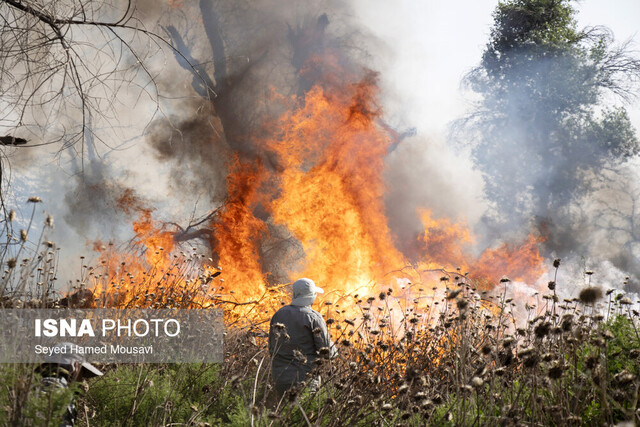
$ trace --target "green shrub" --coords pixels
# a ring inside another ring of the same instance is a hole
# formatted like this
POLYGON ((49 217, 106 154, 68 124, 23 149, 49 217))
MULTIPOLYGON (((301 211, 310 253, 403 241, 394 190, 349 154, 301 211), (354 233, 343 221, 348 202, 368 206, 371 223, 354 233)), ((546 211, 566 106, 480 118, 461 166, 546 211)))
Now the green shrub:
POLYGON ((224 386, 224 380, 220 378, 220 365, 199 365, 177 364, 175 365, 121 365, 104 376, 93 380, 85 399, 94 410, 96 415, 92 422, 98 425, 150 425, 174 423, 194 424, 199 422, 214 425, 228 424, 234 422, 242 412, 238 409, 240 399, 231 390, 231 386, 224 386))

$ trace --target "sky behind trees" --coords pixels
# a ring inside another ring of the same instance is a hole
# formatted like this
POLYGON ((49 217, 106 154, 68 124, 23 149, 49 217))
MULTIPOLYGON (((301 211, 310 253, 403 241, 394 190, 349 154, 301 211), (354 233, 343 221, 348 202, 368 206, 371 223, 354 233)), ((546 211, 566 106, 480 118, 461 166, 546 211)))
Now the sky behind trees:
MULTIPOLYGON (((471 94, 460 91, 460 81, 467 72, 479 63, 484 48, 489 39, 490 28, 493 21, 492 14, 498 4, 498 0, 455 0, 444 2, 435 0, 391 2, 380 0, 356 0, 355 14, 368 29, 381 39, 388 49, 387 55, 373 54, 387 92, 388 107, 400 115, 421 133, 433 136, 444 136, 448 124, 463 114, 471 94)), ((632 50, 640 52, 640 20, 640 2, 636 0, 583 0, 576 4, 579 27, 602 25, 609 27, 613 32, 618 43, 634 38, 632 50)), ((627 107, 635 128, 640 128, 640 100, 627 107)))

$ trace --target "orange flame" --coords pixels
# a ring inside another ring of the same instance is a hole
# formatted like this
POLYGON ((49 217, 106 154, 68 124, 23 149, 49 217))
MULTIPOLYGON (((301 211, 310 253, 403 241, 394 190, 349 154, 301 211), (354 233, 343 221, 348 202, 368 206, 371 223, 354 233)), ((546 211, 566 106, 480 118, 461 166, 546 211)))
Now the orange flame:
MULTIPOLYGON (((102 261, 113 274, 108 286, 116 285, 125 290, 145 286, 145 292, 162 292, 168 281, 191 292, 192 301, 202 305, 215 304, 224 297, 225 301, 240 304, 264 299, 275 284, 267 285, 267 274, 261 261, 261 247, 270 227, 254 213, 259 209, 270 215, 274 225, 286 227, 302 246, 305 259, 283 267, 292 279, 306 275, 328 291, 324 298, 335 300, 350 294, 375 292, 381 286, 398 288, 400 283, 434 280, 418 271, 463 269, 471 272, 470 277, 496 282, 505 273, 516 280, 534 282, 543 271, 538 245, 545 239, 532 233, 521 245, 508 244, 486 250, 477 258, 469 253, 475 238, 463 222, 446 218, 436 219, 428 209, 419 210, 424 230, 411 246, 411 262, 398 248, 385 216, 383 171, 385 157, 398 136, 379 121, 380 112, 376 104, 377 87, 374 75, 369 74, 356 84, 343 84, 335 71, 339 63, 334 57, 326 68, 331 70, 329 82, 314 84, 301 102, 294 99, 292 105, 277 121, 265 124, 271 136, 257 143, 272 156, 276 166, 268 169, 259 162, 234 158, 227 179, 228 199, 210 225, 212 238, 211 257, 220 260, 223 282, 213 282, 215 266, 203 262, 194 279, 185 279, 194 272, 180 266, 190 255, 175 255, 179 249, 173 239, 173 233, 152 219, 151 212, 129 195, 121 201, 140 216, 133 224, 137 248, 144 248, 144 262, 134 258, 126 260, 127 270, 121 267, 122 257, 115 257, 116 261, 102 261)), ((274 303, 284 301, 282 293, 274 293, 274 303)), ((291 103, 287 98, 278 98, 280 102, 291 103)), ((442 286, 435 280, 433 286, 442 286)))
POLYGON ((260 237, 266 230, 265 224, 254 216, 253 211, 258 200, 258 189, 264 169, 259 165, 251 165, 240 163, 236 157, 232 166, 232 172, 227 179, 229 198, 222 211, 213 225, 213 233, 216 240, 215 251, 224 266, 226 286, 233 293, 234 299, 240 302, 256 299, 265 293, 266 289, 264 275, 261 270, 258 244, 260 237))
POLYGON ((279 127, 284 130, 279 137, 268 141, 266 145, 277 153, 285 169, 279 178, 282 193, 271 205, 274 222, 287 226, 292 233, 301 243, 305 252, 305 262, 298 275, 314 278, 319 286, 342 293, 351 293, 364 286, 369 287, 388 272, 404 265, 403 257, 393 244, 384 211, 383 201, 384 187, 381 177, 386 153, 391 141, 374 123, 375 114, 372 104, 372 81, 366 79, 359 84, 352 86, 348 92, 328 92, 316 86, 306 96, 305 105, 280 119, 279 127))

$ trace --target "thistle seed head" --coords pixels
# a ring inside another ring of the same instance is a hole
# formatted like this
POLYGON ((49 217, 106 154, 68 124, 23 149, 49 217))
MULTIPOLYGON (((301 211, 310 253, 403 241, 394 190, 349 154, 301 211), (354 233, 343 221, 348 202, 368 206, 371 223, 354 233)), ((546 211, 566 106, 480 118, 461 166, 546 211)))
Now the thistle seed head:
POLYGON ((484 383, 484 382, 482 379, 482 378, 476 376, 471 379, 471 385, 476 388, 482 387, 484 383))
POLYGON ((463 310, 464 310, 468 307, 469 303, 467 299, 461 298, 462 299, 458 299, 456 303, 458 309, 462 311, 463 310))
POLYGON ((534 332, 536 336, 536 337, 541 339, 548 335, 552 326, 550 322, 541 322, 535 327, 534 332))
POLYGON ((603 297, 603 292, 601 288, 593 286, 589 286, 581 290, 579 294, 579 298, 580 302, 586 305, 591 305, 593 304, 603 297))
POLYGON ((293 351, 293 355, 294 359, 302 364, 306 364, 307 363, 307 359, 305 355, 300 351, 298 349, 294 349, 293 351))

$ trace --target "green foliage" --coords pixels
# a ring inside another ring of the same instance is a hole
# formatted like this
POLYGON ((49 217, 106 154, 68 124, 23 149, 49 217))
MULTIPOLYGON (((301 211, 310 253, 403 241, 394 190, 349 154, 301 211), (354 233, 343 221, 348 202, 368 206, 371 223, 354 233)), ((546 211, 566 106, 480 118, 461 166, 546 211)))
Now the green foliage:
POLYGON ((640 362, 635 358, 631 357, 631 350, 636 350, 640 349, 640 341, 638 337, 638 332, 629 318, 625 316, 616 316, 606 323, 605 328, 614 336, 609 340, 607 348, 608 364, 609 371, 613 376, 625 370, 636 376, 640 375, 640 362))
POLYGON ((640 61, 629 56, 625 49, 613 46, 613 37, 607 29, 600 27, 578 30, 572 0, 508 0, 500 3, 495 11, 493 28, 480 65, 465 79, 470 88, 482 96, 475 112, 463 122, 474 140, 473 157, 484 174, 487 193, 494 205, 496 217, 500 217, 500 209, 525 221, 533 214, 552 215, 579 193, 588 189, 583 182, 586 170, 596 171, 604 164, 640 153, 640 145, 623 106, 609 110, 604 100, 605 91, 610 91, 626 99, 632 96, 632 82, 640 78, 640 61))
POLYGON ((70 403, 74 401, 74 396, 79 392, 78 384, 71 384, 69 388, 54 387, 43 387, 41 383, 41 376, 35 373, 35 366, 30 364, 0 364, 0 425, 22 425, 26 426, 57 425, 63 418, 70 403))
POLYGON ((640 150, 640 144, 632 126, 625 108, 616 108, 609 110, 605 110, 602 118, 591 122, 591 138, 599 144, 603 150, 610 153, 616 158, 624 158, 633 156, 638 154, 640 150))
POLYGON ((511 108, 517 107, 517 119, 527 121, 541 119, 530 117, 534 113, 542 112, 547 116, 543 120, 551 120, 561 114, 573 111, 582 104, 595 102, 597 88, 584 85, 593 72, 594 65, 586 62, 587 52, 580 44, 581 36, 575 27, 574 12, 568 1, 544 0, 517 0, 500 4, 494 14, 494 26, 490 40, 484 53, 479 74, 471 81, 473 89, 485 95, 487 106, 499 114, 511 114, 511 108))
POLYGON ((103 377, 94 380, 86 397, 86 402, 95 409, 96 417, 92 422, 102 425, 163 425, 169 423, 188 423, 207 422, 212 425, 246 425, 247 410, 244 406, 242 396, 221 378, 219 365, 185 365, 141 365, 123 365, 103 377))
MULTIPOLYGON (((57 425, 60 421, 64 419, 68 406, 72 404, 78 391, 78 384, 71 384, 69 388, 63 388, 51 387, 44 390, 37 386, 35 390, 31 392, 31 396, 27 401, 22 413, 22 421, 23 425, 57 425)), ((36 384, 39 382, 40 378, 36 376, 36 384)))

